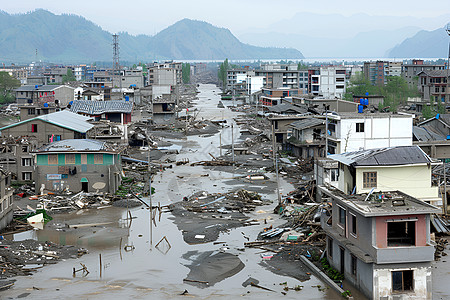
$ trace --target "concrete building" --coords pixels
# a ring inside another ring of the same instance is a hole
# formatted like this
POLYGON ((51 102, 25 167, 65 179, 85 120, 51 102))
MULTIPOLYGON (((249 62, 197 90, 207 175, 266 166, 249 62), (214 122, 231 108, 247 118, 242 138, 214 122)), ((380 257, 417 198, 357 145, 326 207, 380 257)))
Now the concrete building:
POLYGON ((446 70, 435 70, 433 71, 422 71, 417 74, 419 78, 418 85, 419 91, 424 101, 429 102, 432 97, 435 101, 439 101, 445 103, 450 103, 450 89, 448 85, 448 81, 450 78, 450 73, 446 70))
POLYGON ((140 88, 144 87, 144 78, 143 71, 141 70, 132 69, 130 70, 123 70, 121 71, 121 75, 122 87, 125 88, 131 87, 140 88))
POLYGON ((24 136, 25 137, 4 137, 0 138, 0 168, 11 173, 11 180, 13 181, 31 184, 34 179, 33 172, 34 174, 34 159, 31 152, 35 150, 38 144, 37 140, 36 138, 24 136))
POLYGON ((79 115, 66 110, 40 116, 13 124, 0 128, 1 137, 24 137, 26 136, 36 138, 38 147, 52 141, 56 141, 70 139, 83 139, 86 137, 86 133, 95 126, 87 122, 93 118, 79 115))
POLYGON ((417 146, 403 146, 399 147, 380 148, 330 155, 329 158, 339 162, 339 170, 338 189, 349 195, 353 193, 359 194, 373 192, 400 191, 423 201, 436 205, 442 205, 437 183, 432 181, 432 170, 431 166, 442 164, 439 161, 432 159, 417 146))
POLYGON ((434 247, 431 242, 430 235, 430 215, 439 212, 437 208, 399 191, 373 193, 372 195, 358 194, 348 195, 330 186, 319 186, 319 192, 332 205, 322 210, 321 219, 321 225, 327 236, 327 244, 326 257, 331 266, 338 270, 345 278, 349 282, 370 299, 432 299, 431 269, 434 258, 434 247))
POLYGON ((26 85, 15 90, 16 101, 20 110, 20 116, 22 121, 36 116, 43 115, 57 111, 61 107, 65 107, 69 102, 74 100, 74 88, 64 85, 26 85))
POLYGON ((233 87, 236 83, 241 83, 242 79, 238 82, 238 75, 248 76, 252 76, 256 74, 255 73, 254 70, 251 70, 247 68, 244 68, 240 69, 231 69, 227 70, 227 78, 226 83, 225 90, 232 90, 233 87))
POLYGON ((14 188, 10 187, 11 181, 10 173, 0 168, 0 230, 4 229, 4 228, 10 224, 13 219, 13 196, 14 188))
POLYGON ((402 62, 378 61, 371 61, 369 62, 364 62, 363 71, 365 78, 370 81, 372 85, 376 85, 381 86, 386 85, 388 76, 401 76, 402 70, 402 62))
POLYGON ((450 143, 448 142, 450 138, 450 114, 437 114, 436 116, 424 121, 413 127, 413 144, 418 146, 426 153, 433 158, 448 162, 450 158, 450 143))
POLYGON ((152 121, 156 124, 169 124, 174 122, 176 117, 176 110, 177 98, 172 86, 168 85, 153 85, 152 88, 151 100, 152 114, 152 121))
POLYGON ((418 73, 422 71, 426 71, 445 70, 445 65, 443 64, 425 64, 423 60, 419 60, 415 59, 409 64, 403 64, 402 66, 401 75, 406 81, 410 86, 418 86, 419 82, 418 73))
POLYGON ((261 69, 254 70, 256 76, 262 76, 263 78, 264 87, 270 89, 284 88, 295 89, 299 89, 299 73, 297 65, 266 64, 261 66, 261 69))
POLYGON ((346 82, 346 68, 338 66, 328 66, 324 67, 320 67, 319 92, 320 95, 327 99, 342 99, 343 95, 345 92, 347 83, 346 82))
POLYGON ((365 112, 363 113, 329 113, 329 121, 328 128, 329 132, 328 153, 332 154, 384 147, 407 146, 412 145, 412 133, 413 115, 408 114, 376 113, 365 112))
POLYGON ((52 143, 35 151, 36 169, 35 187, 37 191, 42 188, 53 191, 59 191, 68 190, 74 192, 84 191, 85 192, 97 192, 115 193, 120 185, 122 169, 121 164, 121 157, 119 153, 110 147, 104 142, 96 140, 78 139, 72 139, 52 143))
POLYGON ((287 140, 289 145, 288 147, 294 156, 306 159, 309 158, 325 157, 325 121, 323 118, 307 117, 294 122, 288 125, 287 140))

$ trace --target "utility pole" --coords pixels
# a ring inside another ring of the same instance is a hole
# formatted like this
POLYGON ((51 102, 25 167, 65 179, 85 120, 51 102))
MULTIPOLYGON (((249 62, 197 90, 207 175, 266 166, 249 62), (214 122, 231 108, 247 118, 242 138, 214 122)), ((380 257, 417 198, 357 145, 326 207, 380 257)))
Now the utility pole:
MULTIPOLYGON (((445 216, 446 216, 448 212, 447 193, 447 189, 446 170, 446 160, 445 158, 443 163, 444 177, 444 187, 443 208, 443 212, 445 216)), ((449 78, 450 58, 450 40, 449 42, 449 50, 448 54, 447 71, 447 76, 446 81, 447 79, 446 89, 445 102, 446 105, 447 103, 447 94, 450 101, 450 90, 449 85, 450 87, 449 78)), ((448 23, 446 27, 446 31, 449 37, 450 37, 450 23, 448 23)))
POLYGON ((113 34, 113 78, 112 76, 113 83, 112 81, 113 89, 115 85, 114 84, 115 77, 118 76, 119 80, 119 83, 120 89, 122 84, 120 76, 120 70, 119 51, 119 35, 117 34, 113 34))
POLYGON ((234 126, 232 122, 231 127, 232 143, 232 154, 233 164, 234 166, 235 159, 234 144, 234 126))
POLYGON ((152 250, 152 231, 153 225, 152 227, 153 217, 152 198, 152 190, 151 181, 152 177, 150 161, 150 151, 151 151, 149 138, 147 136, 148 146, 148 164, 149 184, 149 201, 150 209, 149 207, 150 215, 149 221, 150 223, 150 250, 152 250))
POLYGON ((278 204, 281 204, 281 198, 279 188, 279 178, 278 169, 277 156, 276 145, 274 129, 274 125, 272 123, 272 131, 273 149, 273 153, 274 165, 276 174, 277 190, 276 188, 277 194, 278 204))
POLYGON ((328 152, 328 105, 324 104, 325 110, 326 121, 325 128, 325 158, 327 158, 328 152))

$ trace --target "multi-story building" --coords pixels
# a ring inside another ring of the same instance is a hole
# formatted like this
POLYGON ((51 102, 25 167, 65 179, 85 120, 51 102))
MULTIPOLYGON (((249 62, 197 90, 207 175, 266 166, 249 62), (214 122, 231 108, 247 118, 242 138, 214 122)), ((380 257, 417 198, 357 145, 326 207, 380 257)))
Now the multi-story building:
POLYGON ((419 90, 422 96, 422 100, 429 102, 432 97, 436 101, 438 101, 446 103, 450 103, 450 89, 448 84, 448 80, 450 80, 450 72, 447 70, 435 70, 433 71, 420 71, 417 75, 419 78, 418 84, 419 90))
POLYGON ((174 123, 176 116, 176 110, 175 108, 177 103, 176 92, 173 91, 173 87, 169 85, 153 85, 151 94, 152 114, 152 121, 157 124, 161 124, 174 123))
POLYGON ((379 61, 371 62, 365 62, 363 67, 364 77, 371 82, 372 85, 376 85, 381 86, 386 85, 388 76, 401 76, 402 64, 401 62, 379 61))
POLYGON ((35 150, 38 144, 37 138, 28 136, 20 136, 18 137, 2 137, 0 140, 0 167, 9 172, 11 172, 11 179, 20 182, 24 182, 31 183, 33 179, 34 165, 34 159, 32 156, 31 152, 35 150))
POLYGON ((140 88, 144 87, 144 81, 143 70, 132 69, 130 70, 123 70, 121 71, 121 75, 122 87, 125 88, 131 87, 140 88))
POLYGON ((148 70, 148 85, 152 86, 153 85, 177 85, 177 70, 172 68, 149 67, 148 70))
POLYGON ((236 83, 241 83, 236 79, 238 79, 238 75, 248 76, 252 76, 255 74, 254 70, 251 70, 247 68, 244 68, 240 69, 231 69, 227 70, 227 77, 225 90, 232 90, 232 89, 236 83))
POLYGON ((122 170, 120 154, 109 146, 106 142, 86 139, 81 140, 77 139, 74 139, 51 143, 40 148, 34 153, 36 157, 36 167, 35 186, 36 190, 43 188, 48 190, 59 191, 68 190, 74 192, 103 192, 112 193, 116 192, 121 182, 121 176, 122 170))
POLYGON ((85 65, 79 65, 74 67, 74 71, 73 72, 76 79, 78 81, 86 80, 86 74, 87 66, 85 65))
POLYGON ((342 99, 344 93, 346 89, 346 68, 337 66, 327 66, 325 67, 320 67, 319 93, 326 99, 342 99))
POLYGON ((326 257, 331 266, 338 270, 345 278, 349 282, 370 299, 432 299, 431 275, 432 263, 434 259, 434 247, 431 242, 430 235, 430 214, 439 213, 439 209, 431 205, 399 191, 373 193, 369 195, 363 194, 348 195, 330 186, 319 186, 319 192, 331 203, 331 207, 326 207, 321 213, 321 224, 327 236, 326 257))
POLYGON ((299 88, 299 73, 297 65, 290 65, 270 64, 262 65, 260 69, 255 70, 255 75, 264 77, 263 83, 265 88, 274 89, 284 87, 284 88, 297 89, 299 88))
POLYGON ((407 114, 381 113, 372 113, 368 112, 360 113, 342 113, 328 115, 328 125, 329 134, 328 141, 328 153, 333 154, 384 147, 407 146, 412 145, 412 137, 413 115, 407 114))
POLYGON ((66 85, 27 85, 15 89, 16 101, 20 110, 20 116, 22 121, 40 115, 51 113, 57 111, 61 107, 65 107, 69 102, 74 100, 74 88, 66 85))
POLYGON ((0 230, 4 229, 13 219, 13 194, 14 190, 11 186, 11 173, 1 168, 0 169, 0 230))
POLYGON ((445 70, 446 66, 443 64, 425 64, 423 60, 414 59, 411 64, 403 64, 402 67, 401 73, 403 78, 407 81, 408 85, 416 87, 417 86, 418 88, 419 80, 418 73, 422 71, 426 71, 445 70))

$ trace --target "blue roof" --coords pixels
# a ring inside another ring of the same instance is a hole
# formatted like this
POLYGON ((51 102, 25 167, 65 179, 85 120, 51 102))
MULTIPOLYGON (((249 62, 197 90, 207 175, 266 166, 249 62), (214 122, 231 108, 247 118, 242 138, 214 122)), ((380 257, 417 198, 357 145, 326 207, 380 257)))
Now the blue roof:
POLYGON ((82 133, 85 133, 94 127, 94 125, 86 121, 93 119, 92 118, 76 114, 67 110, 63 110, 61 111, 47 114, 43 115, 16 123, 0 128, 0 131, 23 124, 29 122, 37 120, 41 120, 48 123, 68 129, 82 133))

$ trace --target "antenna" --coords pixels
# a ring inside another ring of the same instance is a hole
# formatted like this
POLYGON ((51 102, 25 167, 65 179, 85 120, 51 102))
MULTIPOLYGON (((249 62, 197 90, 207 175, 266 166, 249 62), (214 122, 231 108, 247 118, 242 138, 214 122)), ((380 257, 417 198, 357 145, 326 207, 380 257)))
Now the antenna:
POLYGON ((120 71, 119 51, 119 35, 117 34, 113 34, 113 80, 112 78, 113 84, 112 83, 114 89, 114 81, 117 74, 119 77, 119 83, 121 88, 120 71))

